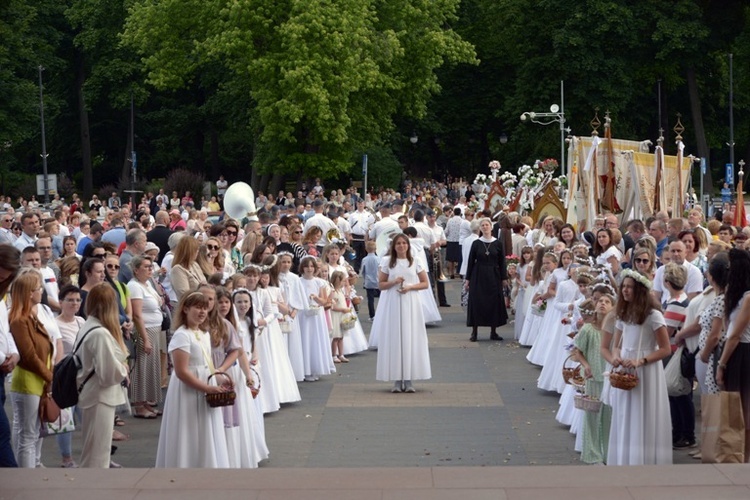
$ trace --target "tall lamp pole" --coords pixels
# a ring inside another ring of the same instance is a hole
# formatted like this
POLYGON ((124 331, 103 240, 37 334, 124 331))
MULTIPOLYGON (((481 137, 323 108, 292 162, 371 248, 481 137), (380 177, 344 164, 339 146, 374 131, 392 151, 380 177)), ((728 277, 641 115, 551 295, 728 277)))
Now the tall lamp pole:
POLYGON ((42 73, 44 69, 42 65, 39 65, 38 70, 39 87, 40 107, 41 130, 42 150, 41 156, 42 158, 44 191, 44 203, 48 205, 50 201, 49 196, 49 184, 47 164, 47 159, 48 155, 46 149, 45 121, 44 118, 43 90, 42 73))
POLYGON ((553 104, 550 107, 550 112, 539 113, 537 112, 525 112, 520 115, 520 121, 529 121, 536 124, 547 125, 554 123, 559 123, 560 133, 561 165, 561 173, 570 176, 566 169, 565 148, 565 134, 570 133, 571 129, 565 126, 566 121, 564 107, 564 82, 560 81, 560 87, 561 105, 553 104))

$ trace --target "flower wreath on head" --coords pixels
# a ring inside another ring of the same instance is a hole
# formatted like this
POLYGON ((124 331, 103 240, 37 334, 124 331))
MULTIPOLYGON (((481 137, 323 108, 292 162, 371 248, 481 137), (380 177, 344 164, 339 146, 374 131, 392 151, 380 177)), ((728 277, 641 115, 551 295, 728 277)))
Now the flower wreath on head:
POLYGON ((595 315, 596 311, 595 307, 591 307, 593 308, 580 308, 579 311, 581 315, 581 316, 585 316, 589 317, 595 315))
POLYGON ((630 278, 647 288, 648 290, 652 290, 653 284, 647 277, 640 273, 631 269, 625 269, 620 272, 621 279, 630 278))

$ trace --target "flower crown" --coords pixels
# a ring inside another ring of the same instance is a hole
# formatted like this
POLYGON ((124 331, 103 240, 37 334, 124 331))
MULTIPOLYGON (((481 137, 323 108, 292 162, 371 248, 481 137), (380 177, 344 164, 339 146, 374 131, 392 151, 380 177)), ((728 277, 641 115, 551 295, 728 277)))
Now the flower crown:
POLYGON ((294 254, 291 252, 284 250, 280 251, 278 251, 275 255, 279 258, 283 256, 289 256, 293 258, 294 258, 294 254))
POLYGON ((553 251, 546 251, 543 256, 543 257, 547 257, 554 258, 555 262, 556 262, 559 260, 559 256, 553 251))
POLYGON ((623 279, 626 278, 630 278, 637 282, 651 291, 653 284, 647 277, 640 273, 631 269, 626 269, 621 271, 620 275, 623 279))
POLYGON ((580 308, 579 311, 582 317, 583 316, 592 316, 596 314, 596 309, 594 308, 580 308))
POLYGON ((598 283, 593 286, 593 291, 602 291, 606 293, 607 295, 614 296, 616 295, 614 289, 610 284, 606 283, 598 283))

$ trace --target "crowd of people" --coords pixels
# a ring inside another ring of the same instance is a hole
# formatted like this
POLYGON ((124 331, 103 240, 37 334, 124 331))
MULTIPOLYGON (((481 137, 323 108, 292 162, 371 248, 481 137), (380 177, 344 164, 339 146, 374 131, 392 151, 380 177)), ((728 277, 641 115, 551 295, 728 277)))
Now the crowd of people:
POLYGON ((535 224, 510 214, 513 231, 507 275, 514 278, 510 294, 515 321, 514 334, 520 345, 530 347, 526 360, 542 368, 537 383, 540 389, 561 394, 556 419, 576 434, 576 448, 585 463, 616 465, 670 464, 675 450, 690 450, 690 455, 701 460, 696 425, 692 375, 685 377, 686 393, 669 392, 664 366, 675 357, 681 362, 683 349, 695 357, 695 379, 701 394, 716 394, 720 391, 739 392, 745 419, 744 458, 750 458, 750 368, 745 348, 750 348, 750 301, 744 300, 750 290, 750 255, 745 247, 750 228, 735 228, 726 221, 712 220, 705 223, 701 209, 693 208, 682 219, 661 211, 645 220, 635 219, 622 222, 613 214, 601 214, 592 230, 580 233, 560 219, 545 216, 535 224))
POLYGON ((257 192, 257 214, 236 221, 220 212, 227 181, 217 182, 219 196, 195 201, 190 193, 148 193, 137 206, 122 204, 116 192, 104 203, 95 197, 86 204, 75 195, 69 205, 56 198, 48 210, 33 202, 5 203, 0 225, 0 363, 3 402, 8 376, 13 422, 0 411, 0 466, 39 467, 43 437, 55 435, 63 467, 79 466, 72 456, 71 431, 77 424, 83 428, 81 466, 119 467, 111 458, 113 440, 127 440, 123 415, 161 420, 156 466, 254 468, 269 456, 263 417, 301 399, 299 385, 330 376, 367 348, 377 349, 376 380, 392 383, 393 393, 415 393, 414 382, 432 378, 426 325, 442 321, 440 307, 449 307, 444 283, 462 278, 461 298, 472 343, 479 340, 479 327, 490 329, 490 340, 503 341, 497 330, 513 318, 515 339, 529 348, 528 361, 542 367, 538 387, 562 393, 558 418, 575 432, 586 463, 635 464, 670 463, 672 447, 691 447, 696 441, 692 398, 667 396, 662 362, 679 342, 698 352, 696 367, 702 391, 738 390, 750 417, 747 354, 750 277, 744 247, 748 236, 727 224, 704 223, 701 210, 693 209, 685 220, 660 213, 650 219, 621 222, 612 214, 602 216, 593 230, 580 235, 573 226, 548 216, 536 222, 517 213, 478 211, 470 186, 462 181, 405 183, 403 190, 360 195, 355 188, 326 192, 321 184, 272 197, 257 192), (39 405, 51 391, 54 365, 73 353, 81 359, 79 404, 61 411, 68 425, 40 422, 39 405), (562 371, 574 360, 582 365, 587 379, 578 390, 604 403, 602 411, 588 414, 574 408, 575 387, 564 382, 562 371), (611 387, 605 374, 622 370, 637 374, 640 383, 630 392, 611 387), (368 339, 358 317, 372 322, 368 339), (234 402, 227 406, 213 406, 217 400, 234 402))

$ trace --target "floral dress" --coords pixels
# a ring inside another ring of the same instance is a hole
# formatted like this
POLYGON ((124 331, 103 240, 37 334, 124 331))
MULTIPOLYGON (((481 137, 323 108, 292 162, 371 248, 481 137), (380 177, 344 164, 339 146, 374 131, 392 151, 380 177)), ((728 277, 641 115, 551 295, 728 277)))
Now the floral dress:
MULTIPOLYGON (((699 318, 699 322, 701 329, 699 340, 699 346, 701 350, 705 347, 708 336, 710 333, 714 318, 722 318, 724 315, 724 294, 717 295, 709 307, 702 311, 699 318)), ((710 394, 717 394, 721 391, 716 383, 714 369, 715 359, 715 354, 721 351, 726 340, 727 331, 724 330, 717 346, 709 357, 706 375, 705 384, 710 394)))

